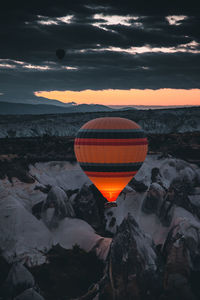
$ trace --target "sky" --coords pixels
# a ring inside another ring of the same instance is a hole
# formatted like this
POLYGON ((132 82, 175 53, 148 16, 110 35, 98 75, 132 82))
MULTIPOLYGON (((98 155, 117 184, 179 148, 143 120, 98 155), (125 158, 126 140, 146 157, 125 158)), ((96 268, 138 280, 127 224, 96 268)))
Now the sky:
POLYGON ((0 19, 0 101, 31 103, 51 103, 52 99, 59 100, 63 102, 90 103, 109 105, 200 105, 200 12, 197 6, 193 5, 193 1, 129 1, 114 0, 100 1, 95 0, 81 1, 40 1, 36 0, 32 2, 15 1, 12 5, 8 1, 1 4, 0 19), (58 48, 64 49, 67 53, 62 61, 57 58, 55 53, 58 48))

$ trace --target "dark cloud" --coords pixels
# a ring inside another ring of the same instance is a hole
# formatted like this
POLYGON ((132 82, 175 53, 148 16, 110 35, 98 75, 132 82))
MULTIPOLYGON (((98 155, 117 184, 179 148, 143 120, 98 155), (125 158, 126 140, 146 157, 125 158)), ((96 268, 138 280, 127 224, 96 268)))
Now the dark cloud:
POLYGON ((155 89, 162 88, 200 88, 200 17, 196 6, 190 1, 186 3, 175 1, 167 1, 166 6, 163 2, 141 1, 136 2, 111 0, 105 1, 90 0, 86 1, 45 1, 24 2, 15 2, 11 4, 5 1, 1 6, 0 13, 0 39, 1 43, 0 52, 0 94, 0 99, 15 99, 17 100, 33 97, 33 92, 39 90, 63 90, 102 89, 110 88, 123 89, 138 88, 142 89, 149 88, 155 89), (58 62, 55 54, 56 48, 65 48, 66 56, 62 62, 58 62), (170 15, 183 15, 187 16, 171 26, 166 17, 170 15), (113 16, 120 16, 119 22, 109 22, 104 16, 110 16, 111 21, 113 16), (61 17, 72 15, 71 20, 65 22, 61 17), (67 66, 77 68, 77 70, 63 68, 67 66), (41 24, 41 21, 52 23, 50 25, 41 24), (149 50, 141 49, 148 46, 149 50))

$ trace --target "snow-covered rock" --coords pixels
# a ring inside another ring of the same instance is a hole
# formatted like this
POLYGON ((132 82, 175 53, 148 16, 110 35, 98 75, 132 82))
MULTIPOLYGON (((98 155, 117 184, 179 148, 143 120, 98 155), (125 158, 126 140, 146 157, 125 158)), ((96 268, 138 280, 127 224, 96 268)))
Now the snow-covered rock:
MULTIPOLYGON (((190 217, 185 215, 185 217, 178 217, 174 222, 173 226, 170 231, 166 240, 166 242, 164 246, 166 252, 166 249, 168 249, 168 252, 171 246, 179 247, 182 243, 184 240, 184 246, 188 251, 192 259, 190 260, 195 259, 195 255, 199 255, 200 243, 200 224, 194 217, 190 217)), ((191 265, 191 267, 196 267, 195 265, 191 265)), ((180 211, 179 214, 180 216, 180 211)))
POLYGON ((166 192, 163 188, 162 186, 155 182, 153 183, 152 183, 150 187, 146 197, 145 198, 142 206, 142 210, 146 213, 154 213, 158 215, 159 215, 160 209, 162 205, 166 192))
POLYGON ((64 190, 59 187, 55 186, 53 186, 50 190, 45 201, 43 203, 41 210, 41 215, 42 219, 46 225, 50 228, 57 227, 59 223, 59 221, 66 217, 74 217, 75 215, 73 208, 64 190))
MULTIPOLYGON (((142 230, 152 237, 156 244, 163 243, 171 227, 179 216, 187 215, 193 219, 195 215, 194 211, 198 212, 198 181, 199 169, 196 165, 171 157, 160 157, 157 155, 148 155, 143 165, 135 177, 136 183, 143 184, 144 190, 139 190, 132 185, 126 187, 118 198, 117 203, 117 207, 104 210, 104 206, 103 201, 99 194, 95 194, 95 189, 90 186, 91 182, 80 168, 77 163, 60 162, 36 163, 34 166, 30 164, 30 174, 35 179, 35 183, 23 183, 14 177, 12 184, 6 179, 0 181, 0 185, 1 199, 0 203, 1 211, 0 228, 2 233, 0 237, 1 247, 5 256, 9 260, 13 261, 15 256, 24 258, 28 255, 28 261, 32 257, 32 262, 42 262, 44 258, 42 253, 51 247, 51 242, 54 234, 58 234, 59 230, 64 233, 67 227, 62 224, 68 223, 66 216, 73 216, 70 206, 73 206, 76 217, 81 218, 94 227, 98 227, 99 232, 104 230, 104 218, 103 213, 105 213, 106 225, 106 230, 115 233, 117 229, 129 212, 134 217, 142 230), (57 206, 57 230, 50 232, 44 222, 35 218, 32 214, 32 209, 37 204, 46 207, 43 211, 46 215, 46 221, 54 216, 57 206), (147 215, 142 209, 149 192, 146 188, 153 189, 159 198, 160 215, 157 211, 147 215), (192 189, 186 189, 187 196, 184 201, 182 196, 178 197, 181 201, 177 202, 177 197, 169 197, 164 200, 162 200, 169 191, 177 182, 181 182, 181 185, 189 186, 184 182, 188 182, 192 189), (44 191, 46 186, 53 187, 48 197, 44 191), (189 205, 192 207, 193 211, 189 209, 189 205), (37 189, 39 184, 42 189, 37 189), (69 198, 65 195, 69 193, 69 198)), ((94 232, 94 239, 92 246, 83 247, 89 249, 96 246, 96 237, 94 232)), ((67 242, 67 238, 71 239, 70 226, 66 236, 65 244, 67 242)), ((80 242, 78 234, 79 226, 75 225, 77 232, 77 241, 80 242)), ((91 239, 89 234, 88 242, 89 246, 91 239)), ((83 227, 85 232, 87 232, 87 228, 83 227)), ((198 214, 196 218, 198 223, 198 214)))
POLYGON ((111 245, 110 260, 110 265, 109 274, 113 290, 115 294, 115 299, 130 299, 130 294, 132 298, 140 299, 138 297, 138 291, 140 288, 141 281, 145 286, 144 278, 147 273, 152 272, 152 275, 156 269, 156 256, 155 252, 153 248, 153 243, 151 239, 145 235, 145 233, 141 231, 137 223, 133 217, 129 214, 123 221, 119 227, 111 245))
POLYGON ((46 199, 46 194, 42 192, 37 188, 35 187, 39 185, 37 181, 33 183, 28 184, 20 181, 20 180, 16 178, 12 178, 12 184, 7 178, 5 179, 0 181, 0 188, 1 196, 2 198, 7 196, 10 195, 12 196, 19 202, 30 212, 31 212, 32 206, 46 199))
POLYGON ((133 217, 129 214, 123 221, 119 227, 114 237, 113 242, 111 248, 111 258, 117 265, 117 267, 121 268, 121 263, 131 263, 131 260, 138 260, 141 262, 141 266, 138 265, 138 263, 133 263, 133 268, 134 272, 139 272, 138 267, 141 267, 143 271, 151 268, 155 269, 156 265, 155 260, 156 260, 156 256, 155 252, 153 248, 153 242, 139 227, 139 226, 133 217))
POLYGON ((30 212, 23 207, 21 203, 16 200, 13 195, 9 195, 0 199, 0 205, 0 246, 3 256, 10 262, 21 260, 25 262, 29 265, 33 265, 43 263, 46 259, 43 253, 50 249, 52 244, 52 239, 51 234, 44 224, 40 221, 35 218, 30 212))
MULTIPOLYGON (((182 217, 182 211, 184 211, 186 215, 189 213, 186 209, 188 209, 189 205, 187 198, 180 197, 180 201, 177 203, 177 197, 168 195, 170 190, 174 185, 175 182, 180 182, 182 187, 184 186, 186 195, 191 192, 191 188, 188 189, 187 178, 191 179, 189 182, 193 191, 193 185, 195 185, 195 179, 198 175, 199 169, 196 165, 171 157, 161 158, 157 155, 148 155, 144 163, 138 172, 135 177, 137 181, 142 182, 147 186, 153 188, 159 199, 159 205, 160 210, 151 214, 141 211, 149 192, 147 191, 140 193, 134 190, 120 195, 117 200, 117 207, 108 209, 105 211, 106 223, 106 229, 114 234, 117 228, 129 212, 134 217, 142 230, 151 236, 156 244, 162 244, 167 236, 168 232, 178 216, 178 212, 182 217), (152 178, 152 170, 156 168, 159 171, 157 175, 152 178), (183 206, 186 210, 176 209, 176 205, 183 206), (115 219, 115 223, 113 226, 109 226, 112 219, 115 219), (156 182, 152 183, 152 179, 159 181, 160 183, 156 182), (173 200, 174 204, 169 201, 173 200)), ((190 214, 193 219, 192 214, 190 214)))
POLYGON ((72 249, 74 245, 78 245, 81 248, 88 252, 94 249, 101 259, 106 259, 108 253, 111 240, 110 238, 102 238, 100 235, 96 234, 94 230, 89 224, 82 220, 74 218, 66 218, 61 220, 58 227, 52 231, 54 238, 54 244, 60 244, 63 248, 68 249, 72 249))
MULTIPOLYGON (((71 163, 63 161, 31 164, 29 174, 36 182, 24 183, 14 177, 11 182, 6 178, 0 181, 0 249, 4 258, 10 263, 21 262, 30 266, 46 263, 48 256, 47 252, 55 245, 59 244, 62 248, 71 249, 76 245, 88 252, 93 250, 100 259, 109 262, 108 267, 114 289, 118 294, 117 299, 127 299, 127 290, 132 297, 139 297, 137 292, 145 291, 141 299, 151 299, 152 292, 152 286, 158 286, 164 275, 167 292, 175 289, 173 283, 178 290, 184 283, 189 286, 191 272, 200 272, 200 246, 199 242, 200 238, 200 168, 196 165, 168 156, 149 155, 133 181, 123 190, 117 200, 117 207, 104 209, 104 199, 76 163, 71 163), (155 271, 159 254, 165 267, 159 282, 157 281, 155 271), (177 265, 176 255, 181 258, 177 265), (113 243, 111 238, 105 238, 104 235, 113 237, 113 243), (39 214, 38 220, 35 215, 39 214)), ((40 299, 36 292, 31 288, 18 295, 16 299, 40 299)), ((189 290, 185 292, 191 295, 189 290)))
POLYGON ((77 163, 72 163, 64 161, 50 161, 52 162, 41 163, 37 163, 33 166, 34 165, 30 165, 30 174, 36 178, 38 182, 44 185, 56 186, 60 187, 65 190, 74 190, 78 188, 80 188, 86 183, 91 184, 91 182, 87 176, 85 174, 77 163))
POLYGON ((176 223, 171 229, 164 244, 163 249, 163 253, 166 260, 166 263, 164 271, 164 281, 165 293, 172 299, 197 299, 192 290, 191 281, 191 274, 193 271, 198 272, 200 271, 199 257, 200 241, 200 224, 193 219, 177 218, 176 223))
MULTIPOLYGON (((93 228, 85 222, 79 219, 66 218, 66 216, 74 216, 72 206, 64 191, 59 187, 52 187, 48 197, 45 193, 43 197, 47 197, 47 201, 41 201, 43 204, 43 216, 47 222, 51 212, 50 221, 57 219, 57 228, 50 231, 42 220, 38 220, 31 212, 31 205, 34 201, 28 204, 30 205, 24 205, 28 199, 25 201, 18 196, 18 191, 15 195, 15 185, 13 185, 11 190, 8 189, 9 183, 5 180, 0 183, 1 198, 0 203, 0 229, 1 233, 0 238, 0 248, 4 257, 10 262, 17 261, 21 261, 30 266, 44 263, 47 259, 45 255, 47 251, 51 248, 54 240, 54 243, 58 243, 70 250, 76 244, 88 252, 94 249, 99 257, 106 260, 111 239, 105 239, 95 233, 93 228)), ((41 194, 41 190, 35 190, 39 195, 41 194)), ((18 181, 14 181, 17 185, 17 192, 18 190, 18 181)), ((66 175, 70 177, 70 173, 66 175)))

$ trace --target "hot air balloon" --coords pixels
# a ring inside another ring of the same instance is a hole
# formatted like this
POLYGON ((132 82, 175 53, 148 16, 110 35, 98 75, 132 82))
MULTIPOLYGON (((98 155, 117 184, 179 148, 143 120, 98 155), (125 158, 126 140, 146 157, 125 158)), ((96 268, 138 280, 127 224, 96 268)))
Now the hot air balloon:
POLYGON ((56 55, 60 60, 64 58, 65 54, 65 50, 63 49, 57 49, 56 51, 56 55))
POLYGON ((82 126, 78 132, 75 141, 74 148, 76 157, 82 169, 102 194, 109 202, 115 202, 118 196, 131 179, 135 176, 145 159, 148 148, 148 142, 144 132, 138 124, 128 119, 117 117, 106 117, 91 120, 82 126))

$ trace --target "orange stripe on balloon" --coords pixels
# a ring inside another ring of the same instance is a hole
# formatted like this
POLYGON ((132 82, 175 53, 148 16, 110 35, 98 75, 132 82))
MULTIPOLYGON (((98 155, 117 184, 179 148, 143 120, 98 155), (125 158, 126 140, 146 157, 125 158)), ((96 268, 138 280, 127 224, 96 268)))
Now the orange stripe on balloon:
POLYGON ((147 145, 148 143, 146 138, 136 139, 91 139, 77 138, 75 142, 75 145, 97 145, 110 146, 114 146, 131 145, 147 145))
POLYGON ((86 175, 89 177, 129 177, 134 176, 137 172, 138 171, 130 172, 97 172, 85 171, 86 175))
POLYGON ((140 127, 138 124, 131 120, 118 117, 106 117, 102 118, 99 118, 91 120, 84 124, 81 129, 139 129, 140 127))
POLYGON ((75 151, 77 159, 79 162, 100 163, 124 163, 143 162, 146 156, 147 150, 147 145, 127 145, 117 146, 117 149, 112 146, 107 145, 107 146, 102 147, 101 145, 81 145, 75 147, 75 151), (88 153, 85 156, 84 153, 88 153))

